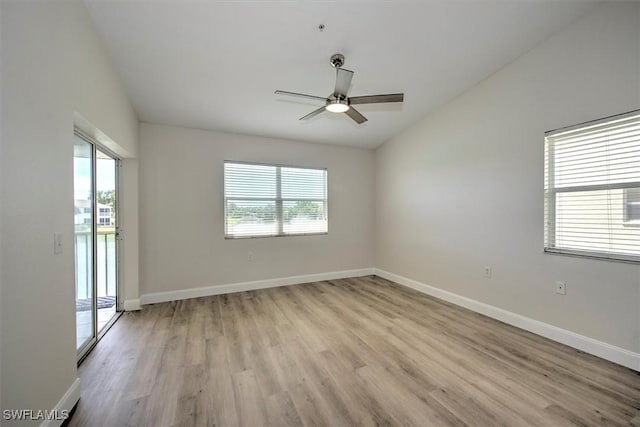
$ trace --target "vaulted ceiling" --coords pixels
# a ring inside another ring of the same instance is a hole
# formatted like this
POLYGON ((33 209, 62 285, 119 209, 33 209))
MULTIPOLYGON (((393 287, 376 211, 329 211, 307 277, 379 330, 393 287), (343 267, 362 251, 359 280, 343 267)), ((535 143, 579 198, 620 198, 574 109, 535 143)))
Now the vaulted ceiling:
POLYGON ((115 1, 85 0, 90 14, 109 51, 126 87, 139 118, 143 121, 227 132, 314 142, 374 148, 524 53, 589 10, 595 2, 555 0, 475 1, 269 1, 115 1), (307 121, 297 120, 323 104, 274 95, 275 89, 327 96, 334 90, 335 70, 329 65, 329 58, 334 52, 346 55, 344 68, 355 71, 349 96, 373 94, 405 92, 404 104, 360 105, 357 109, 370 120, 359 126, 343 114, 324 113, 307 121))

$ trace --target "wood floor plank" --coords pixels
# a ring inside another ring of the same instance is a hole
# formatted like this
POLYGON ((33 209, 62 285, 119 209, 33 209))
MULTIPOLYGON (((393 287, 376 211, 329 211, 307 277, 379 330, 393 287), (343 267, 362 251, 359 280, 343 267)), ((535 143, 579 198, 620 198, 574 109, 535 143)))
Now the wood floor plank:
POLYGON ((231 303, 238 319, 236 326, 243 338, 239 345, 241 347, 246 367, 252 370, 263 393, 267 396, 277 393, 282 390, 274 371, 270 367, 271 363, 266 352, 266 347, 263 343, 259 330, 248 301, 247 294, 231 294, 230 299, 231 303))
POLYGON ((234 395, 240 421, 239 426, 256 427, 267 425, 268 421, 265 400, 259 389, 255 374, 251 369, 245 371, 233 374, 234 395))
POLYGON ((356 424, 361 425, 366 425, 389 426, 396 424, 396 421, 384 410, 382 406, 365 387, 362 382, 358 380, 356 371, 350 364, 329 351, 323 351, 321 354, 323 365, 327 371, 333 378, 336 383, 340 384, 343 390, 342 398, 349 409, 354 413, 353 418, 357 420, 356 424))
POLYGON ((302 339, 298 339, 285 343, 285 350, 290 354, 302 373, 302 383, 308 384, 308 390, 313 399, 323 415, 332 425, 355 425, 355 420, 352 413, 344 402, 343 392, 340 387, 333 379, 318 361, 320 355, 312 350, 302 339))
POLYGON ((206 388, 208 406, 213 414, 215 419, 215 424, 221 426, 233 426, 239 424, 238 412, 236 406, 230 366, 228 359, 228 344, 225 335, 221 335, 207 339, 206 344, 206 362, 207 390, 206 388))
POLYGON ((640 426, 640 377, 639 373, 374 276, 368 276, 148 305, 141 312, 124 313, 80 367, 82 395, 69 426, 352 426, 568 426, 640 426))
POLYGON ((453 425, 464 425, 458 418, 453 416, 445 418, 430 405, 424 403, 424 401, 409 391, 402 383, 398 381, 385 370, 373 368, 368 366, 357 369, 357 374, 368 391, 373 395, 383 408, 392 417, 401 425, 411 425, 415 426, 424 425, 438 426, 453 425))
POLYGON ((190 365, 185 366, 183 376, 180 383, 177 385, 179 390, 174 425, 184 426, 195 425, 214 425, 215 423, 213 414, 208 411, 207 401, 207 397, 205 392, 207 384, 206 369, 204 365, 190 365))
POLYGON ((302 421, 288 391, 284 391, 268 397, 266 402, 269 425, 287 427, 293 427, 302 425, 302 421))

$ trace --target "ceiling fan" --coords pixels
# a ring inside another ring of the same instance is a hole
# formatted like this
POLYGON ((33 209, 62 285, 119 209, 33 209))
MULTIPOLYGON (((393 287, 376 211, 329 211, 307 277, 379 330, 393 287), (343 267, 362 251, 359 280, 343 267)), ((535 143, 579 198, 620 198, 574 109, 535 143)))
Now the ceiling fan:
POLYGON ((326 98, 317 96, 278 90, 275 91, 275 94, 292 96, 320 101, 325 103, 325 105, 300 118, 300 120, 306 120, 316 116, 326 110, 333 113, 344 113, 360 125, 368 120, 352 106, 354 105, 361 104, 373 104, 382 103, 403 102, 404 93, 348 97, 347 95, 354 72, 341 68, 345 60, 344 55, 340 54, 333 54, 330 59, 330 63, 336 70, 336 82, 334 92, 326 98))

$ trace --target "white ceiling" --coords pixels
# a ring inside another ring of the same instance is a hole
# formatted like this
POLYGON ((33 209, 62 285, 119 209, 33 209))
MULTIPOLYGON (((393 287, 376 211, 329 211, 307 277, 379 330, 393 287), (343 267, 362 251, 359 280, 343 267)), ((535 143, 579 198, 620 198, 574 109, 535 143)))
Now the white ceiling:
POLYGON ((400 2, 383 1, 164 1, 152 0, 122 1, 86 0, 86 4, 122 78, 140 121, 312 142, 374 148, 511 61, 588 11, 594 2, 560 0, 552 1, 444 1, 400 2), (405 104, 360 105, 357 109, 370 120, 359 126, 343 114, 324 113, 308 121, 297 120, 321 105, 275 95, 275 89, 327 96, 333 91, 335 72, 328 63, 330 55, 339 52, 346 56, 345 68, 355 71, 349 96, 405 92, 405 104), (322 33, 318 28, 319 24, 326 25, 322 33))

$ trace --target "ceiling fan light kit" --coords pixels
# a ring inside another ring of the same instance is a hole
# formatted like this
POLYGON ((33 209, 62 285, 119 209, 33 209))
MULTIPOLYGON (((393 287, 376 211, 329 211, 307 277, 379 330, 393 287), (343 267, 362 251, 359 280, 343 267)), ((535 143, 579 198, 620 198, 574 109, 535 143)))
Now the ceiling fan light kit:
POLYGON ((338 53, 331 56, 330 61, 331 66, 336 69, 336 82, 333 94, 325 98, 317 96, 284 91, 276 90, 276 94, 292 96, 325 102, 325 105, 300 118, 300 120, 307 120, 325 111, 336 113, 344 113, 357 123, 362 124, 368 120, 351 105, 355 104, 370 104, 398 102, 403 102, 404 97, 404 93, 361 96, 355 97, 348 97, 347 94, 350 87, 354 72, 341 68, 345 61, 344 55, 338 53))
POLYGON ((326 110, 330 112, 337 113, 342 113, 347 111, 350 107, 347 102, 339 99, 335 99, 335 100, 328 101, 327 105, 325 107, 326 110))

